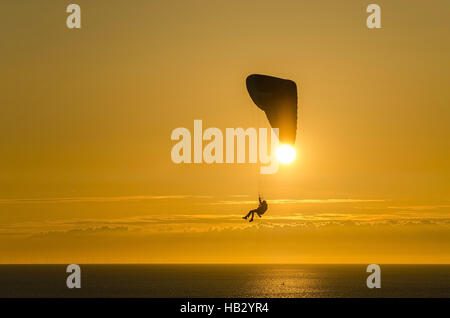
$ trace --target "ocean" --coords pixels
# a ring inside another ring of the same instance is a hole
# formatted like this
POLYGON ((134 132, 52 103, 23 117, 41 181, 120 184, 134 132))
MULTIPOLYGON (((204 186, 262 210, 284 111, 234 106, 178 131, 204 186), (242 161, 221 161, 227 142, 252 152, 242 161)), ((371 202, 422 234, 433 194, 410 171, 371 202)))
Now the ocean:
POLYGON ((266 264, 250 265, 146 265, 81 265, 81 289, 67 289, 66 284, 66 265, 0 265, 0 298, 17 297, 170 297, 184 297, 188 298, 209 297, 223 297, 227 298, 254 297, 299 298, 314 297, 450 297, 450 265, 381 265, 381 289, 369 289, 366 285, 367 276, 366 265, 270 265, 266 264))

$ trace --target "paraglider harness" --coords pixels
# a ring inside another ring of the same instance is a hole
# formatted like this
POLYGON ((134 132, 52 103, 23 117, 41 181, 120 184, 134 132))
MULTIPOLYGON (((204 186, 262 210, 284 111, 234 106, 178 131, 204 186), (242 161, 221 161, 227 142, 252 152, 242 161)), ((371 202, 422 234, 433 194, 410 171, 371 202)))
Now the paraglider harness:
POLYGON ((264 200, 261 201, 261 196, 259 196, 259 205, 256 212, 260 217, 267 211, 268 207, 267 202, 264 200))

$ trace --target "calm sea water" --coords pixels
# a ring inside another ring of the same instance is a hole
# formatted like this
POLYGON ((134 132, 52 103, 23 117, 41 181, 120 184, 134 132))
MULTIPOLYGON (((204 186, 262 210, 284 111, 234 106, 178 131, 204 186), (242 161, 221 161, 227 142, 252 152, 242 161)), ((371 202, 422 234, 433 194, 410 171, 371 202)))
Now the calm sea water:
POLYGON ((66 284, 66 265, 0 265, 0 297, 297 297, 450 297, 450 265, 382 265, 382 289, 370 289, 366 288, 366 279, 368 275, 365 271, 366 265, 81 265, 82 275, 82 289, 67 289, 66 284))

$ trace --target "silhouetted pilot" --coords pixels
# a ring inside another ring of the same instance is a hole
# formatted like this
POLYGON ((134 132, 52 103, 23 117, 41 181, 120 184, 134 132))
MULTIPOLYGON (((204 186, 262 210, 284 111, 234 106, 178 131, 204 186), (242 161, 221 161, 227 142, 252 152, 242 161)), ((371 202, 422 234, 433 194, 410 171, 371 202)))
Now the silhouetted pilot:
POLYGON ((267 211, 268 207, 267 203, 265 200, 261 200, 261 197, 259 197, 259 204, 258 208, 249 211, 249 212, 245 217, 244 215, 243 219, 247 219, 251 214, 251 220, 250 218, 249 222, 252 222, 254 217, 254 213, 255 213, 260 217, 267 211))

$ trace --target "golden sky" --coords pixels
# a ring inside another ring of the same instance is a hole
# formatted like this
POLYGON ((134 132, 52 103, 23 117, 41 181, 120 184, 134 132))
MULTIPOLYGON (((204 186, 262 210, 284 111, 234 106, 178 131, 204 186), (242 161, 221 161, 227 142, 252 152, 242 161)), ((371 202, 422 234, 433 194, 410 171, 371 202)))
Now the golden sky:
POLYGON ((65 26, 67 1, 6 1, 0 4, 1 34, 0 85, 0 263, 176 262, 349 263, 450 263, 450 44, 449 1, 287 1, 199 1, 107 1, 74 1, 82 7, 82 30, 70 30, 65 26), (182 126, 193 130, 193 120, 202 118, 204 127, 239 127, 268 126, 263 114, 257 111, 245 88, 245 77, 253 72, 292 79, 298 84, 300 107, 295 162, 272 175, 258 176, 256 164, 176 165, 170 159, 172 129, 182 126), (269 202, 269 211, 250 225, 239 217, 255 206, 259 190, 269 202), (383 29, 369 30, 366 26, 366 6, 373 2, 380 4, 383 29))

